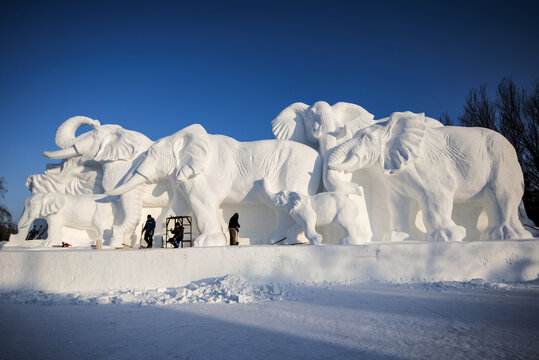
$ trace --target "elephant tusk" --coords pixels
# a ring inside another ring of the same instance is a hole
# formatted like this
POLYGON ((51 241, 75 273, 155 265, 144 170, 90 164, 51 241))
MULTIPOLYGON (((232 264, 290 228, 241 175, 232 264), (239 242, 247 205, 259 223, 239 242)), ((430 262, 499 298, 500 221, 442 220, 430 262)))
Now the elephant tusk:
POLYGON ((346 171, 353 171, 357 165, 359 161, 359 157, 358 156, 354 154, 347 160, 343 162, 339 163, 328 163, 328 167, 333 170, 346 171))
POLYGON ((107 191, 107 195, 114 196, 121 195, 131 190, 137 186, 147 182, 147 178, 142 175, 138 173, 135 173, 132 177, 128 179, 125 183, 108 192, 107 191))
POLYGON ((43 151, 43 155, 48 158, 53 159, 65 159, 70 158, 81 155, 77 151, 74 146, 72 146, 68 148, 55 151, 43 151))

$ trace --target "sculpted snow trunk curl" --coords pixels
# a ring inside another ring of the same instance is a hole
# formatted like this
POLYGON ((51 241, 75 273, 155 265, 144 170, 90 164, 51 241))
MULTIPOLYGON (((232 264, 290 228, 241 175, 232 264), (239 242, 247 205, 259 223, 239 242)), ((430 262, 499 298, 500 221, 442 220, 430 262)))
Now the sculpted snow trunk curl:
POLYGON ((89 125, 95 128, 95 127, 100 125, 99 121, 91 119, 87 117, 83 116, 74 116, 63 123, 58 129, 55 138, 55 142, 58 147, 64 149, 72 145, 76 137, 75 134, 78 128, 84 125, 89 125))

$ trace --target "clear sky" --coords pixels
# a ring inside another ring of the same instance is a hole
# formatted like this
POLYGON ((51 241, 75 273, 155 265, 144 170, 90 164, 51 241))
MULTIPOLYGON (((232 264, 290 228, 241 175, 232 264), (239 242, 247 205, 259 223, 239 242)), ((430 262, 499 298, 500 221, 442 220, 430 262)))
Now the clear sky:
POLYGON ((4 201, 17 221, 22 212, 24 200, 30 194, 24 184, 29 175, 43 172, 47 160, 40 151, 56 149, 54 136, 58 125, 71 116, 84 115, 141 132, 155 140, 173 133, 189 124, 200 123, 211 133, 225 134, 242 141, 272 138, 270 122, 283 108, 298 100, 309 104, 322 100, 332 103, 343 101, 359 104, 379 118, 396 111, 411 110, 437 118, 445 110, 454 120, 461 112, 464 100, 470 89, 486 82, 491 93, 503 76, 511 76, 519 86, 529 86, 539 75, 539 2, 535 1, 326 1, 252 1, 248 2, 208 1, 20 1, 2 1, 0 9, 0 149, 2 156, 0 175, 8 180, 8 192, 4 201))

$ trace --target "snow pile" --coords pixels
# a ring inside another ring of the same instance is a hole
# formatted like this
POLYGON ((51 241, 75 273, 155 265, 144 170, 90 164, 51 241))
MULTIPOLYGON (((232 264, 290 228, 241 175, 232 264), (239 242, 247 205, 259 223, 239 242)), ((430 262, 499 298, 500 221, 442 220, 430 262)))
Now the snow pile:
POLYGON ((260 286, 253 285, 240 275, 234 274, 229 274, 218 278, 195 281, 184 287, 173 287, 141 290, 112 290, 104 292, 83 293, 85 292, 61 294, 30 290, 23 290, 0 293, 0 303, 32 303, 53 305, 68 304, 123 304, 146 305, 164 305, 182 303, 240 303, 263 302, 282 298, 282 291, 278 284, 274 283, 260 286))
POLYGON ((367 283, 355 280, 328 282, 303 282, 280 284, 274 282, 262 285, 254 285, 240 275, 234 274, 229 274, 221 277, 195 281, 184 287, 174 287, 138 290, 111 290, 104 292, 51 293, 26 289, 6 292, 0 292, 0 303, 15 303, 57 305, 78 304, 118 304, 143 306, 148 305, 164 305, 188 303, 219 303, 223 304, 244 303, 256 303, 274 301, 301 301, 317 295, 320 291, 330 291, 334 288, 343 288, 358 286, 374 286, 431 291, 441 291, 455 289, 481 289, 498 290, 521 289, 539 289, 539 281, 508 283, 491 283, 478 278, 467 282, 447 281, 401 284, 385 283, 376 281, 367 283))

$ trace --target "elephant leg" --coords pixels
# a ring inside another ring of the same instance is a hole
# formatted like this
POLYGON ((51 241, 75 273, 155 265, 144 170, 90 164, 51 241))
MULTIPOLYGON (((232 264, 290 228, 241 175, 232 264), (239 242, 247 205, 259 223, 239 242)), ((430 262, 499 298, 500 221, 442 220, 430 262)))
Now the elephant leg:
POLYGON ((122 223, 113 225, 112 234, 110 245, 114 247, 120 246, 124 243, 131 243, 131 241, 125 241, 126 234, 131 234, 136 232, 136 227, 142 216, 143 197, 149 185, 141 185, 136 188, 122 195, 119 202, 124 213, 124 217, 122 223))
POLYGON ((353 245, 365 243, 370 242, 372 237, 372 233, 370 230, 370 226, 362 226, 360 219, 351 219, 346 216, 345 217, 342 212, 336 216, 335 222, 343 229, 345 236, 340 240, 340 244, 345 245, 353 245))
POLYGON ((217 216, 218 203, 214 200, 202 199, 192 193, 190 199, 189 197, 190 206, 193 212, 200 234, 194 241, 194 246, 226 246, 226 238, 222 231, 217 216))
POLYGON ((24 246, 30 227, 28 226, 26 227, 18 227, 18 233, 16 234, 11 234, 9 238, 9 241, 4 245, 7 247, 20 246, 24 246))
POLYGON ((46 219, 48 224, 48 235, 46 240, 42 243, 42 247, 50 247, 54 245, 55 244, 59 245, 62 241, 61 234, 61 230, 63 226, 63 224, 59 223, 56 221, 50 219, 46 219))
POLYGON ((455 224, 451 217, 453 206, 453 200, 452 196, 444 196, 443 190, 439 190, 442 194, 436 194, 432 193, 426 194, 425 198, 421 199, 420 204, 423 214, 423 218, 424 224, 427 230, 426 240, 429 241, 439 242, 454 241, 462 241, 466 235, 466 229, 463 227, 455 224))
POLYGON ((298 222, 303 226, 305 231, 305 235, 312 245, 319 245, 323 242, 323 237, 318 233, 316 231, 316 213, 313 211, 307 211, 302 217, 298 217, 298 222))
POLYGON ((284 243, 290 244, 295 243, 297 242, 297 238, 304 230, 303 226, 302 226, 298 224, 294 224, 293 226, 289 228, 286 235, 286 240, 288 240, 284 243))
POLYGON ((409 224, 410 210, 410 200, 391 189, 388 189, 388 196, 390 220, 390 231, 384 235, 384 241, 402 241, 410 238, 410 228, 409 224))
POLYGON ((520 203, 520 194, 522 191, 515 193, 510 185, 506 187, 500 186, 493 191, 489 190, 485 192, 484 202, 488 217, 489 226, 481 235, 481 240, 492 240, 515 239, 531 238, 532 234, 525 230, 518 216, 518 207, 520 203))

